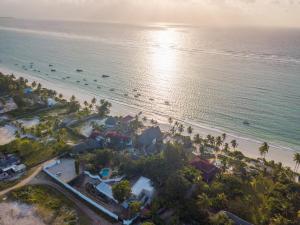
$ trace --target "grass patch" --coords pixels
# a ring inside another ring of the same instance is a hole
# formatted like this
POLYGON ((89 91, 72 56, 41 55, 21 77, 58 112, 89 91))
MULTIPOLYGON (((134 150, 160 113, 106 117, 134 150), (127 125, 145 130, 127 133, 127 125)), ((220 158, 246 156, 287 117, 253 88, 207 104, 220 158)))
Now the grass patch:
POLYGON ((22 202, 28 204, 35 206, 39 215, 44 221, 46 223, 50 225, 57 225, 55 224, 65 225, 90 224, 90 220, 72 206, 72 203, 61 194, 48 187, 39 185, 37 186, 27 186, 20 189, 13 191, 10 195, 11 200, 17 200, 22 202))

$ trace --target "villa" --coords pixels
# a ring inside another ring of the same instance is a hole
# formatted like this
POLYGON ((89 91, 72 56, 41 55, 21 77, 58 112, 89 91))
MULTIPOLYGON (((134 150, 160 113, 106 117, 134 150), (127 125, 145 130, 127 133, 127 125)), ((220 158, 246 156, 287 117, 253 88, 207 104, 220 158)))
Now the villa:
POLYGON ((21 164, 21 162, 20 158, 12 154, 8 155, 5 155, 0 157, 0 180, 4 180, 13 178, 21 174, 26 170, 26 166, 23 164, 21 164))
POLYGON ((211 182, 212 180, 219 171, 219 169, 214 165, 207 161, 200 158, 200 157, 196 157, 189 163, 198 170, 202 172, 203 178, 207 183, 211 182))
POLYGON ((114 117, 111 116, 107 118, 105 122, 106 129, 107 128, 114 128, 117 124, 117 119, 114 117))
POLYGON ((142 149, 148 154, 151 154, 155 152, 157 148, 157 143, 162 141, 162 133, 159 127, 158 126, 156 127, 151 127, 143 131, 142 133, 138 138, 137 143, 138 141, 138 146, 142 149))

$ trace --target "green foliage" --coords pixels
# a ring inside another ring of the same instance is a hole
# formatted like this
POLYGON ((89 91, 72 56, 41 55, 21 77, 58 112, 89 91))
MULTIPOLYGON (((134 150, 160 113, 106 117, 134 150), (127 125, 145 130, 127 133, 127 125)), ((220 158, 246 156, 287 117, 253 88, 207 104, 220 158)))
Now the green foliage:
POLYGON ((103 117, 109 114, 110 113, 111 103, 103 99, 101 99, 100 102, 100 106, 97 107, 98 113, 101 116, 99 117, 103 117))
POLYGON ((211 225, 234 225, 234 222, 230 219, 228 217, 225 213, 221 212, 217 214, 211 218, 211 225))
POLYGON ((14 153, 21 157, 22 161, 28 166, 30 167, 36 165, 41 162, 51 158, 59 154, 68 150, 68 147, 63 143, 56 142, 51 144, 44 144, 37 141, 34 141, 26 139, 17 139, 12 142, 6 145, 2 146, 0 146, 0 152, 9 153, 14 153))
POLYGON ((131 187, 129 181, 125 180, 124 180, 120 182, 114 185, 113 185, 112 189, 113 195, 116 200, 121 203, 122 202, 128 199, 131 195, 131 187))
MULTIPOLYGON (((51 224, 73 225, 78 224, 78 216, 75 210, 70 207, 69 203, 64 200, 61 196, 54 193, 51 189, 40 186, 28 186, 11 192, 11 196, 15 199, 22 202, 32 205, 36 206, 39 210, 37 211, 42 211, 46 214, 52 215, 51 224)), ((44 221, 48 223, 50 221, 44 221)))

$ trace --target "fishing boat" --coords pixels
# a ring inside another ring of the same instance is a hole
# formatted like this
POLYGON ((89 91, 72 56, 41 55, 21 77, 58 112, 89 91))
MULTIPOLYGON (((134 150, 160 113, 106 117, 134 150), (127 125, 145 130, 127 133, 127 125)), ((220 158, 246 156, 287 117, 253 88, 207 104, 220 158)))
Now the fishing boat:
POLYGON ((77 69, 76 72, 83 72, 83 70, 81 69, 77 69))
POLYGON ((110 76, 108 75, 102 75, 102 78, 108 78, 110 76))
POLYGON ((243 120, 243 124, 249 126, 250 125, 249 121, 245 120, 244 122, 243 120))

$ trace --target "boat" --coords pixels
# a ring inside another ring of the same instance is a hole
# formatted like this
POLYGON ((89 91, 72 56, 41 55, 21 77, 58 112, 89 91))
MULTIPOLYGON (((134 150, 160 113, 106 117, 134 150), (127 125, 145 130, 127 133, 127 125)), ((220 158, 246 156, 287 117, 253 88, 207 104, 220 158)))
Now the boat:
POLYGON ((81 69, 77 69, 76 72, 83 72, 83 70, 81 69))
POLYGON ((51 69, 51 72, 56 72, 56 70, 55 69, 51 69))
POLYGON ((108 78, 110 76, 108 75, 102 75, 102 78, 108 78))
POLYGON ((137 92, 137 89, 133 89, 134 92, 137 92))
POLYGON ((153 98, 149 98, 150 101, 154 101, 154 99, 153 98))
POLYGON ((69 76, 65 77, 68 79, 71 77, 69 76))
POLYGON ((128 94, 125 93, 124 96, 127 97, 128 97, 128 94))
POLYGON ((116 89, 112 88, 111 87, 110 91, 114 91, 116 89))
POLYGON ((99 89, 102 87, 98 86, 96 87, 99 89))
POLYGON ((138 95, 134 95, 135 99, 136 98, 140 97, 138 95))
POLYGON ((86 87, 88 84, 89 83, 85 83, 86 87))
POLYGON ((246 125, 250 125, 249 121, 246 120, 242 122, 244 123, 242 124, 246 125))
POLYGON ((84 77, 83 81, 87 81, 86 80, 84 77))
POLYGON ((53 67, 53 65, 51 64, 49 64, 49 67, 53 67))
POLYGON ((165 105, 170 105, 169 101, 165 101, 165 103, 164 101, 165 105))
POLYGON ((95 78, 94 82, 98 82, 97 81, 95 78))
POLYGON ((80 81, 78 80, 75 82, 80 83, 80 81))

